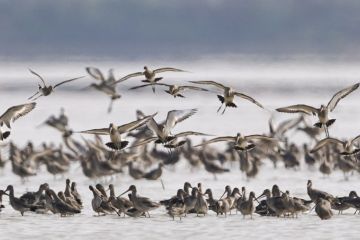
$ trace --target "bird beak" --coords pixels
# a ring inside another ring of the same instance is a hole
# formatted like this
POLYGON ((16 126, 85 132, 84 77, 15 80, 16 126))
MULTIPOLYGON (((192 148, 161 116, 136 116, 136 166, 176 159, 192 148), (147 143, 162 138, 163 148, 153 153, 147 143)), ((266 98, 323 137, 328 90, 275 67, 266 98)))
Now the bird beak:
POLYGON ((222 199, 226 192, 225 190, 224 192, 220 198, 221 199, 222 199))
POLYGON ((127 190, 118 196, 119 197, 125 194, 131 190, 129 189, 127 190))
POLYGON ((263 194, 254 199, 257 201, 259 201, 257 200, 261 198, 266 195, 263 194))

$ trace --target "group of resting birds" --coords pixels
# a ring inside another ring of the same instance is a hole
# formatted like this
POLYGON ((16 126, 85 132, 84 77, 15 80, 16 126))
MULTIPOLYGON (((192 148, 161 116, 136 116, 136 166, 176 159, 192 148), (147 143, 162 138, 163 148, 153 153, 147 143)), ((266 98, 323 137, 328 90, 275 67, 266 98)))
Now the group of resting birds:
MULTIPOLYGON (((323 220, 330 219, 333 215, 333 210, 337 210, 340 215, 344 211, 351 208, 355 209, 355 215, 360 209, 360 199, 355 191, 351 191, 348 196, 340 197, 336 197, 326 192, 312 188, 312 180, 308 180, 307 187, 307 193, 310 199, 308 200, 296 197, 291 197, 289 191, 281 191, 277 185, 273 185, 272 190, 266 189, 257 198, 254 192, 251 192, 247 195, 245 186, 240 189, 236 187, 232 189, 228 184, 219 199, 214 198, 212 190, 209 188, 204 191, 201 183, 198 183, 197 187, 193 187, 189 182, 185 182, 183 188, 178 189, 176 195, 170 198, 157 202, 138 194, 136 186, 132 185, 120 195, 116 196, 114 184, 110 184, 106 190, 102 184, 98 184, 94 187, 90 185, 89 188, 93 195, 91 202, 92 210, 99 215, 115 214, 132 217, 150 217, 150 211, 157 209, 161 206, 165 207, 166 211, 173 219, 185 217, 189 214, 196 214, 197 216, 206 215, 212 210, 217 216, 222 215, 226 217, 234 211, 242 213, 243 217, 248 216, 252 219, 254 213, 263 216, 292 217, 297 217, 299 213, 310 212, 315 208, 316 214, 323 220), (127 193, 127 197, 122 197, 127 193)), ((76 183, 67 179, 66 184, 65 191, 56 193, 51 189, 47 183, 40 185, 38 191, 34 192, 27 192, 18 198, 14 196, 14 189, 12 185, 8 186, 5 191, 0 190, 0 210, 5 207, 2 203, 2 199, 3 195, 7 195, 12 208, 24 215, 25 212, 33 212, 45 214, 49 212, 63 216, 67 216, 80 213, 83 206, 83 201, 76 187, 76 183)))

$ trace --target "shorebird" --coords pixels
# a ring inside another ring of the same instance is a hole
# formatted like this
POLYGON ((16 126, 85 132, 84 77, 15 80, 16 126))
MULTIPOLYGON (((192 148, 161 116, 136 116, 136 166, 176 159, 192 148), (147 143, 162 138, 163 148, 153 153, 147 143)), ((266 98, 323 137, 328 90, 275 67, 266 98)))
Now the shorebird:
POLYGON ((110 139, 112 141, 105 144, 105 145, 110 148, 114 150, 120 150, 124 148, 128 145, 129 141, 122 141, 121 134, 134 130, 140 127, 146 123, 154 117, 157 113, 155 113, 155 114, 147 116, 139 120, 134 121, 120 126, 116 126, 115 124, 111 123, 108 128, 93 129, 89 130, 81 131, 80 133, 90 134, 101 135, 110 135, 110 139))
MULTIPOLYGON (((23 104, 14 106, 7 109, 0 117, 0 126, 1 128, 4 124, 10 129, 11 129, 10 122, 14 122, 19 118, 23 116, 24 116, 30 112, 35 108, 36 104, 37 103, 33 102, 31 103, 23 104)), ((5 139, 10 135, 10 131, 2 132, 0 128, 0 139, 1 141, 5 139)))
MULTIPOLYGON (((194 209, 198 217, 200 215, 198 214, 203 214, 205 216, 207 213, 209 208, 208 207, 207 201, 205 200, 201 191, 201 188, 198 188, 198 192, 194 209)), ((201 187, 201 184, 198 186, 201 187)))
POLYGON ((77 190, 76 183, 77 182, 72 182, 71 185, 71 193, 74 198, 81 207, 83 205, 81 197, 77 190))
POLYGON ((255 198, 258 199, 264 196, 266 197, 266 203, 268 207, 269 208, 273 211, 274 211, 276 216, 279 217, 284 214, 288 211, 288 205, 287 205, 285 200, 282 196, 278 197, 271 197, 271 193, 269 189, 265 189, 263 193, 259 197, 255 198))
POLYGON ((80 210, 73 207, 65 202, 61 199, 59 197, 53 190, 49 189, 47 191, 46 189, 46 194, 50 195, 52 197, 53 201, 53 207, 57 213, 60 213, 60 216, 63 217, 68 215, 72 215, 77 214, 81 212, 80 210))
POLYGON ((315 146, 310 152, 310 153, 314 153, 316 152, 325 146, 329 144, 335 144, 341 147, 342 147, 343 151, 339 153, 341 154, 340 155, 346 156, 350 156, 359 154, 360 150, 354 146, 356 142, 358 142, 360 139, 360 135, 350 140, 344 141, 334 138, 326 138, 318 142, 315 146))
POLYGON ((255 194, 254 192, 250 192, 249 197, 247 200, 244 200, 240 202, 237 206, 237 210, 239 210, 245 219, 246 214, 247 215, 251 215, 250 216, 252 220, 252 215, 254 211, 255 207, 254 206, 255 194))
POLYGON ((275 142, 279 141, 278 140, 274 138, 265 136, 263 135, 252 135, 244 136, 239 133, 235 136, 226 136, 214 138, 210 140, 204 142, 200 144, 193 146, 196 147, 203 146, 209 144, 219 142, 229 142, 233 144, 233 149, 240 152, 240 153, 245 152, 245 157, 247 160, 248 156, 247 152, 255 148, 257 146, 252 142, 257 141, 264 141, 268 143, 275 142))
POLYGON ((24 212, 31 211, 33 211, 37 208, 33 209, 31 205, 27 204, 24 200, 17 198, 14 195, 14 189, 12 185, 8 185, 7 190, 6 188, 5 192, 9 191, 9 196, 10 204, 14 210, 18 211, 20 212, 22 216, 24 216, 24 212))
POLYGON ((132 202, 125 198, 120 197, 116 197, 115 194, 114 185, 112 184, 109 185, 110 195, 108 201, 113 207, 119 210, 119 213, 124 213, 124 217, 125 215, 125 214, 129 209, 133 207, 133 206, 132 202))
POLYGON ((90 192, 91 190, 93 194, 93 198, 91 203, 94 212, 98 213, 99 216, 101 214, 99 213, 107 214, 108 212, 103 208, 104 204, 103 205, 104 200, 102 195, 101 195, 99 191, 92 186, 89 186, 90 192))
POLYGON ((108 73, 108 77, 106 80, 105 78, 101 71, 97 68, 91 67, 86 67, 86 70, 90 76, 91 76, 95 79, 100 81, 100 83, 99 84, 93 83, 89 86, 99 91, 104 93, 110 97, 110 104, 108 108, 108 112, 109 114, 112 110, 112 106, 114 101, 117 99, 121 98, 121 95, 117 93, 116 88, 114 84, 116 80, 113 73, 113 69, 110 69, 108 73))
POLYGON ((237 106, 234 102, 234 97, 236 96, 242 98, 251 102, 255 104, 261 108, 265 108, 262 105, 253 98, 245 94, 236 91, 229 87, 214 81, 190 81, 191 83, 198 84, 211 85, 216 87, 222 90, 223 91, 223 95, 217 95, 222 105, 218 108, 217 112, 219 112, 223 105, 225 105, 224 109, 222 113, 223 115, 227 107, 232 107, 236 108, 237 106))
POLYGON ((331 204, 329 200, 328 199, 324 199, 320 197, 316 200, 315 213, 316 211, 317 215, 322 219, 320 220, 325 220, 330 219, 333 215, 332 211, 331 210, 331 204))
MULTIPOLYGON (((146 123, 147 127, 157 136, 151 137, 141 141, 133 146, 131 147, 137 147, 154 141, 157 144, 161 143, 162 144, 170 144, 178 138, 187 136, 192 135, 199 135, 203 136, 207 134, 197 132, 189 131, 183 132, 173 135, 171 132, 174 127, 179 123, 190 117, 196 113, 198 109, 190 109, 186 110, 173 110, 168 112, 167 117, 165 122, 159 124, 152 118, 146 123)), ((181 143, 185 145, 185 141, 181 143)))
POLYGON ((320 128, 324 128, 327 137, 329 137, 328 127, 332 125, 335 121, 337 119, 329 119, 328 114, 333 111, 336 107, 340 100, 344 98, 354 91, 359 88, 359 83, 357 83, 336 93, 328 103, 325 107, 325 105, 321 105, 320 108, 316 108, 308 105, 303 104, 293 105, 281 108, 275 109, 279 112, 290 113, 303 113, 309 115, 317 115, 319 122, 314 125, 316 127, 320 128))
POLYGON ((197 201, 197 196, 199 193, 198 189, 197 187, 193 187, 190 195, 184 197, 185 209, 185 217, 189 211, 192 211, 195 207, 195 205, 197 201))
POLYGON ((41 97, 42 96, 47 96, 54 92, 55 88, 56 88, 66 83, 83 78, 85 76, 74 78, 60 82, 55 85, 54 86, 50 85, 47 86, 43 78, 37 73, 30 69, 29 70, 30 72, 36 76, 39 77, 43 84, 43 86, 40 85, 42 84, 38 84, 38 91, 30 97, 27 99, 30 100, 32 99, 35 100, 41 97), (41 95, 38 95, 39 94, 41 95), (37 98, 34 98, 35 97, 37 98))
POLYGON ((148 214, 149 218, 150 216, 149 211, 153 210, 159 207, 160 205, 160 204, 150 200, 149 198, 143 197, 137 195, 137 190, 135 185, 131 185, 128 190, 127 190, 123 193, 120 196, 130 191, 131 191, 131 198, 130 200, 132 201, 134 208, 135 208, 143 212, 149 213, 148 214))
POLYGON ((156 180, 160 178, 162 174, 162 167, 165 165, 162 163, 163 162, 159 163, 157 168, 152 170, 148 172, 143 175, 143 178, 150 180, 156 180))
POLYGON ((170 199, 169 200, 167 208, 169 216, 170 215, 174 221, 176 216, 177 216, 181 219, 184 213, 186 208, 184 200, 184 191, 181 189, 179 189, 176 196, 170 199))
POLYGON ((155 93, 155 87, 156 83, 163 79, 163 77, 156 77, 156 74, 164 72, 170 72, 168 71, 175 72, 187 72, 185 71, 180 69, 168 67, 161 68, 153 70, 151 70, 146 66, 144 66, 144 71, 142 72, 138 72, 127 75, 124 77, 114 82, 116 83, 113 84, 116 84, 120 82, 122 82, 130 78, 137 77, 135 76, 140 76, 144 75, 146 79, 147 80, 142 80, 142 82, 151 84, 153 93, 155 93))
POLYGON ((147 84, 133 87, 128 90, 133 90, 138 89, 144 87, 152 86, 156 85, 169 87, 168 88, 168 90, 164 90, 165 92, 169 94, 175 98, 178 97, 185 98, 184 94, 183 96, 182 93, 182 92, 187 90, 202 91, 209 91, 206 89, 194 86, 180 85, 173 85, 161 83, 158 83, 154 84, 147 84))
POLYGON ((27 204, 32 205, 36 204, 41 200, 39 199, 44 198, 43 192, 48 189, 49 189, 49 185, 46 183, 40 185, 38 191, 34 192, 28 192, 24 194, 20 197, 20 201, 21 200, 27 204))
POLYGON ((322 191, 315 189, 312 188, 312 181, 310 180, 308 180, 307 185, 307 192, 310 198, 313 202, 318 202, 316 201, 320 198, 325 199, 331 198, 329 199, 334 199, 334 197, 330 194, 323 191, 322 191))

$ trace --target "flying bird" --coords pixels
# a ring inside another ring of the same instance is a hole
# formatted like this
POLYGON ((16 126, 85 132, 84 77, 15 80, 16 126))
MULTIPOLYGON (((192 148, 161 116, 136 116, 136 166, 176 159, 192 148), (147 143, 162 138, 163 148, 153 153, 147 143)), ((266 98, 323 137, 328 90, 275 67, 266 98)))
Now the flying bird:
POLYGON ((227 107, 232 107, 236 108, 237 106, 234 102, 234 97, 236 96, 242 98, 251 102, 262 108, 264 108, 261 104, 251 97, 245 94, 235 91, 230 87, 224 85, 214 81, 189 81, 192 83, 196 84, 209 85, 214 86, 223 91, 223 95, 217 95, 219 100, 220 100, 221 104, 217 111, 218 113, 224 104, 225 106, 222 113, 223 115, 227 107))
POLYGON ((113 102, 118 99, 121 98, 121 95, 117 93, 116 88, 114 84, 116 80, 114 76, 113 69, 109 69, 108 76, 109 77, 105 78, 101 71, 97 68, 91 67, 86 67, 86 70, 89 75, 95 79, 100 81, 100 83, 96 84, 97 83, 93 83, 88 87, 91 87, 99 91, 104 93, 110 97, 110 103, 108 108, 108 112, 109 114, 112 110, 113 102))
POLYGON ((359 88, 359 83, 357 83, 336 93, 331 99, 326 106, 321 104, 320 108, 316 108, 308 105, 302 104, 293 105, 281 108, 275 109, 279 112, 290 113, 304 113, 304 114, 317 116, 319 121, 313 126, 320 128, 324 128, 327 137, 329 137, 328 127, 332 125, 336 120, 337 119, 329 119, 328 114, 333 111, 336 107, 340 100, 344 98, 354 91, 359 88))
POLYGON ((344 151, 339 154, 345 156, 350 156, 359 154, 360 150, 360 149, 355 148, 354 144, 358 141, 360 140, 360 135, 352 139, 350 139, 346 141, 342 141, 338 139, 334 138, 327 138, 323 139, 316 144, 314 148, 310 151, 310 153, 314 153, 316 152, 325 146, 329 144, 334 144, 339 146, 342 147, 343 150, 344 151))
POLYGON ((46 85, 46 84, 43 78, 37 73, 30 69, 29 70, 30 72, 36 76, 40 78, 40 79, 43 84, 43 86, 40 85, 42 84, 38 84, 38 91, 30 97, 27 99, 30 100, 32 99, 35 100, 41 97, 42 96, 47 96, 54 92, 54 89, 64 84, 72 81, 77 80, 84 77, 85 76, 74 78, 60 82, 53 86, 51 85, 46 85), (37 97, 34 99, 32 98, 37 97))
POLYGON ((128 145, 129 141, 122 141, 121 135, 136 129, 140 127, 154 117, 157 113, 155 113, 155 114, 147 116, 139 120, 134 121, 120 126, 116 126, 115 124, 111 123, 108 128, 93 129, 89 130, 81 131, 80 133, 90 134, 101 135, 110 135, 110 140, 112 141, 105 144, 105 145, 110 148, 114 150, 120 150, 124 148, 128 145))
MULTIPOLYGON (((10 122, 14 122, 19 118, 23 116, 24 116, 30 112, 35 108, 36 104, 37 103, 34 102, 30 103, 14 106, 7 109, 0 117, 0 126, 3 126, 4 123, 9 129, 11 129, 10 122)), ((0 128, 0 140, 4 140, 5 139, 10 135, 10 131, 2 132, 0 128)))
POLYGON ((142 72, 138 72, 127 75, 124 77, 116 81, 114 84, 116 84, 120 82, 122 82, 130 78, 131 78, 144 75, 146 79, 144 80, 141 82, 148 83, 152 86, 153 93, 155 93, 155 89, 156 83, 163 79, 163 77, 156 77, 156 74, 164 72, 187 72, 185 71, 180 69, 169 67, 165 67, 153 70, 151 70, 146 66, 144 66, 144 71, 142 72))
POLYGON ((165 90, 165 92, 171 95, 175 98, 177 97, 186 98, 184 97, 186 96, 182 95, 182 92, 187 90, 204 91, 209 91, 206 89, 194 86, 178 85, 173 85, 161 83, 157 83, 153 84, 147 84, 133 87, 128 90, 133 90, 141 88, 155 85, 164 86, 168 87, 168 90, 165 90))

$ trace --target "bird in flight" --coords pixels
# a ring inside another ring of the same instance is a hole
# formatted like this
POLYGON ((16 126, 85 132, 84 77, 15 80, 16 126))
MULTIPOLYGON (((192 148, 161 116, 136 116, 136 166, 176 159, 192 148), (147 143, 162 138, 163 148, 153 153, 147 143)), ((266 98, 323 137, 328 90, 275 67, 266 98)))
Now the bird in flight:
POLYGON ((160 68, 153 70, 150 69, 146 66, 144 66, 144 71, 142 72, 138 72, 127 75, 124 77, 114 82, 116 83, 113 84, 116 84, 120 82, 122 82, 130 78, 136 77, 139 76, 145 76, 146 79, 141 82, 148 83, 151 85, 153 93, 155 93, 155 89, 156 83, 163 79, 163 77, 157 77, 155 76, 159 73, 166 72, 186 72, 186 71, 179 69, 170 67, 166 67, 160 68))
MULTIPOLYGON (((14 106, 7 109, 0 117, 0 124, 1 128, 4 124, 10 129, 11 129, 10 121, 14 122, 19 118, 23 116, 24 116, 30 112, 35 108, 36 104, 35 102, 31 102, 33 103, 28 103, 14 106)), ((5 139, 10 135, 10 131, 2 132, 0 128, 0 139, 1 141, 5 139)))
POLYGON ((47 96, 54 92, 54 89, 66 83, 79 79, 84 77, 85 76, 74 78, 60 82, 53 86, 51 85, 46 85, 46 84, 43 78, 37 73, 30 69, 29 70, 30 72, 36 76, 39 77, 43 85, 43 86, 40 84, 38 84, 38 91, 30 97, 29 96, 28 100, 35 100, 42 96, 47 96))
POLYGON ((339 91, 339 92, 335 93, 327 105, 321 105, 320 108, 313 107, 308 105, 302 104, 293 105, 276 109, 278 112, 291 113, 303 113, 309 115, 313 115, 318 117, 319 122, 315 123, 314 126, 320 128, 324 128, 327 137, 329 137, 328 127, 332 125, 337 119, 329 119, 328 113, 333 111, 336 107, 340 100, 344 98, 354 91, 359 88, 359 83, 358 83, 351 86, 339 91))

